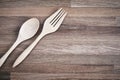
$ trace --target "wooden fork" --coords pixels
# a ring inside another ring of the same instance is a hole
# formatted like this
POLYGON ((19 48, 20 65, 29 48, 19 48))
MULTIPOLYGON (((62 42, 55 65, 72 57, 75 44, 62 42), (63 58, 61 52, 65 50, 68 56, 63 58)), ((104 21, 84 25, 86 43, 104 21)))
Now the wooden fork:
POLYGON ((57 31, 64 19, 67 14, 68 13, 64 11, 66 10, 63 10, 61 7, 60 9, 56 11, 56 12, 46 19, 45 23, 44 24, 43 29, 41 33, 36 39, 29 47, 24 50, 24 52, 22 52, 22 53, 16 60, 13 65, 13 69, 15 67, 23 61, 30 53, 37 44, 39 41, 40 39, 41 41, 41 37, 42 38, 46 35, 50 33, 52 33, 56 31, 57 31))

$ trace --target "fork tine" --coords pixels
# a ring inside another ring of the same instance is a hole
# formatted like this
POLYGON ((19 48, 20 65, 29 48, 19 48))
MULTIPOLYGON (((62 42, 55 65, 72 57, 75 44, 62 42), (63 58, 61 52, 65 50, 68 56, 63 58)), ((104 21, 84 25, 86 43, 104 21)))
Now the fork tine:
POLYGON ((61 11, 63 12, 61 14, 57 16, 57 18, 52 25, 55 26, 59 20, 65 13, 65 11, 61 11))
POLYGON ((58 20, 54 26, 55 26, 54 29, 57 30, 60 26, 64 19, 67 14, 67 12, 65 12, 58 20))
POLYGON ((57 14, 61 12, 62 8, 59 9, 48 18, 50 21, 50 23, 53 19, 54 21, 54 17, 55 18, 57 14))
POLYGON ((62 15, 64 11, 62 9, 54 18, 54 19, 49 23, 54 24, 55 21, 62 15))

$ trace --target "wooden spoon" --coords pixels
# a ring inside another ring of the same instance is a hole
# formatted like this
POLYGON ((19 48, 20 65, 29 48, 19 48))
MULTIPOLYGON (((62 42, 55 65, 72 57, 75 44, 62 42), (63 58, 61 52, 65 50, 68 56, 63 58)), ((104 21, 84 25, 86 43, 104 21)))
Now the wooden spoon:
POLYGON ((18 38, 17 39, 10 49, 0 58, 0 67, 1 67, 8 57, 13 50, 22 42, 33 37, 37 32, 39 28, 39 20, 35 18, 30 18, 32 19, 27 20, 22 26, 19 32, 18 38))

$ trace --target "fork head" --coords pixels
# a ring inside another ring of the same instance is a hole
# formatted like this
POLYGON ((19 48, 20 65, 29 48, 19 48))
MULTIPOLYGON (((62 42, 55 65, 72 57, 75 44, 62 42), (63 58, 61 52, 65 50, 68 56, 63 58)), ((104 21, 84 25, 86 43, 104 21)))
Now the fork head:
POLYGON ((64 19, 67 14, 68 13, 64 11, 66 10, 63 10, 61 7, 60 9, 56 11, 56 12, 46 19, 46 20, 43 27, 43 32, 46 34, 51 33, 57 31, 64 19))

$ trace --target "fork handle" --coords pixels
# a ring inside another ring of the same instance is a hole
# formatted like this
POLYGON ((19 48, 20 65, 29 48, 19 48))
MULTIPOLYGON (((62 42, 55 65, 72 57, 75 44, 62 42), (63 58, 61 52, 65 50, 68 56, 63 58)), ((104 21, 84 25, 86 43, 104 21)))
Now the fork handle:
POLYGON ((37 44, 39 41, 41 39, 46 35, 41 33, 35 40, 31 45, 26 48, 16 60, 13 65, 13 68, 20 64, 30 53, 37 44))

